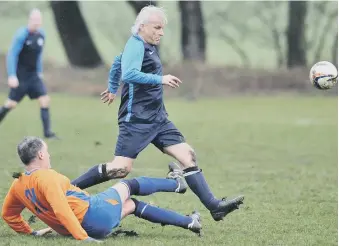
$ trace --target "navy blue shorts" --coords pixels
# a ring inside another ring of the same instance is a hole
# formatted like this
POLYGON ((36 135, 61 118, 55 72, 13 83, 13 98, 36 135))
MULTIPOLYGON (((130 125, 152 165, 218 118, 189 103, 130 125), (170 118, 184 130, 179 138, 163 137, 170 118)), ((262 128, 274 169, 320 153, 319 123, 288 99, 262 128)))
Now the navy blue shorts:
POLYGON ((40 97, 41 96, 47 95, 47 90, 44 84, 40 78, 39 79, 38 75, 33 75, 35 76, 29 76, 25 78, 22 77, 24 76, 18 76, 19 80, 19 86, 16 88, 11 88, 9 94, 8 98, 16 102, 20 102, 26 95, 28 95, 30 99, 36 99, 40 97))
POLYGON ((97 194, 90 197, 89 208, 85 215, 81 225, 90 237, 98 239, 106 237, 112 233, 114 228, 118 227, 121 221, 122 205, 121 199, 116 189, 110 188, 105 191, 97 194))
POLYGON ((144 149, 151 143, 156 147, 163 152, 165 147, 185 142, 184 137, 171 121, 167 120, 165 122, 161 123, 143 124, 145 123, 120 122, 119 127, 119 134, 116 146, 115 152, 115 156, 119 156, 128 157, 134 159, 137 157, 140 152, 144 149))

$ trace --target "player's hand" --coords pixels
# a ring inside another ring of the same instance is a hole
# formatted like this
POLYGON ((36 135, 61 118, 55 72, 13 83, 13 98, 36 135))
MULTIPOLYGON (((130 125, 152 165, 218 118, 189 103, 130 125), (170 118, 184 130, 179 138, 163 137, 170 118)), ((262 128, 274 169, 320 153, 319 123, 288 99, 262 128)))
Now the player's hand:
POLYGON ((104 241, 97 240, 93 238, 89 237, 86 239, 82 241, 89 242, 91 243, 92 242, 98 243, 102 243, 104 241))
POLYGON ((8 84, 10 88, 17 88, 19 86, 19 82, 17 77, 15 76, 10 76, 8 79, 8 84))
POLYGON ((112 93, 111 94, 107 88, 105 91, 100 94, 101 97, 102 95, 101 99, 103 102, 104 103, 108 102, 108 105, 110 105, 114 100, 116 96, 116 95, 112 93))
POLYGON ((167 85, 173 88, 178 88, 180 83, 182 83, 181 80, 174 76, 170 75, 166 75, 162 77, 162 84, 167 85))
POLYGON ((50 228, 44 228, 46 229, 37 230, 39 231, 34 231, 32 234, 35 236, 44 236, 44 235, 52 233, 53 230, 50 228))

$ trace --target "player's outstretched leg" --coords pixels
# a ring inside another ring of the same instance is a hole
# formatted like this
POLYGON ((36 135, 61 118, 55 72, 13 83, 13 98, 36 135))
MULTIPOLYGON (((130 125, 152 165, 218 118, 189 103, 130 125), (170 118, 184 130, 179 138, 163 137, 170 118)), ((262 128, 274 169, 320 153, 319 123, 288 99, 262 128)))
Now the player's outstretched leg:
POLYGON ((144 202, 136 200, 137 199, 131 198, 135 204, 135 209, 133 213, 135 216, 144 219, 153 223, 157 223, 163 225, 161 226, 170 225, 177 226, 182 228, 187 229, 199 235, 200 235, 202 227, 201 223, 200 214, 195 212, 188 216, 184 216, 176 212, 169 210, 150 205, 144 202))
POLYGON ((126 185, 129 191, 129 196, 135 195, 140 196, 145 196, 150 195, 157 192, 168 192, 185 193, 187 189, 187 186, 183 176, 178 174, 174 174, 167 178, 158 178, 144 177, 140 177, 132 179, 124 180, 120 182, 126 185))
MULTIPOLYGON (((184 174, 186 181, 188 185, 194 193, 198 196, 200 200, 210 212, 214 220, 217 221, 223 220, 224 217, 228 214, 239 208, 240 205, 243 204, 244 196, 239 196, 233 199, 228 199, 224 198, 221 200, 217 199, 213 194, 210 189, 200 169, 196 166, 194 167, 184 169, 184 174)), ((176 173, 181 172, 181 169, 179 165, 175 163, 169 163, 169 175, 176 173)))
MULTIPOLYGON (((122 219, 130 214, 134 214, 135 216, 149 221, 154 223, 158 223, 164 226, 167 225, 171 225, 181 227, 192 231, 199 234, 202 227, 200 221, 200 215, 195 212, 189 216, 185 216, 173 211, 157 207, 129 197, 132 195, 149 195, 158 192, 180 192, 180 187, 184 179, 182 176, 175 179, 170 178, 168 179, 159 179, 144 177, 137 178, 129 180, 123 180, 111 188, 115 189, 118 192, 122 205, 121 219, 122 219)), ((186 188, 181 190, 183 191, 187 189, 186 188)))

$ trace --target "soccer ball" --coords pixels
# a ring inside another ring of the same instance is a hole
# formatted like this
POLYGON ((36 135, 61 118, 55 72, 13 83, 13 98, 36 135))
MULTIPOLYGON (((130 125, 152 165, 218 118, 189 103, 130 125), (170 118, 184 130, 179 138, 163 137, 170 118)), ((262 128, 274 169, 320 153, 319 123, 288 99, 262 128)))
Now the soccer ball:
POLYGON ((327 61, 321 61, 312 66, 309 76, 311 82, 317 89, 324 90, 330 89, 337 84, 338 78, 338 72, 336 67, 331 63, 327 61))

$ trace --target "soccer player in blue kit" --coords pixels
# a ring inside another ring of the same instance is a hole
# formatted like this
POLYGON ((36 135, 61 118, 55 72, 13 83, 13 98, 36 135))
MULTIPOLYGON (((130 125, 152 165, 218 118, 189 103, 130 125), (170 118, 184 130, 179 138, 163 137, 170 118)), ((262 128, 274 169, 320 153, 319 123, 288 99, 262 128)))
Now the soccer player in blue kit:
POLYGON ((109 104, 113 101, 121 79, 124 84, 122 88, 121 102, 118 115, 119 133, 113 161, 94 166, 71 183, 83 189, 113 179, 126 177, 131 170, 134 161, 140 152, 151 143, 164 153, 176 159, 181 165, 174 163, 169 164, 169 175, 183 175, 190 189, 198 196, 200 200, 209 211, 216 222, 222 220, 226 215, 235 210, 243 203, 244 196, 239 196, 233 199, 218 199, 212 193, 203 175, 202 170, 198 168, 196 155, 191 146, 186 143, 182 134, 169 119, 163 101, 163 84, 176 89, 182 81, 171 75, 162 75, 162 66, 158 52, 155 46, 159 44, 161 38, 164 34, 164 27, 167 22, 165 13, 162 9, 154 6, 147 6, 140 11, 132 28, 132 35, 127 42, 122 54, 116 57, 111 69, 108 88, 103 94, 102 100, 109 104))
POLYGON ((42 20, 41 12, 37 9, 33 9, 30 14, 27 27, 22 27, 17 31, 7 56, 7 63, 8 83, 10 90, 8 98, 2 107, 0 107, 0 122, 4 119, 8 112, 15 108, 19 102, 23 99, 26 94, 32 99, 37 99, 40 106, 40 113, 43 126, 44 138, 57 138, 55 133, 51 132, 49 107, 50 103, 50 98, 47 94, 46 88, 42 80, 42 73, 43 69, 42 58, 43 47, 45 42, 45 34, 41 28, 42 20))

